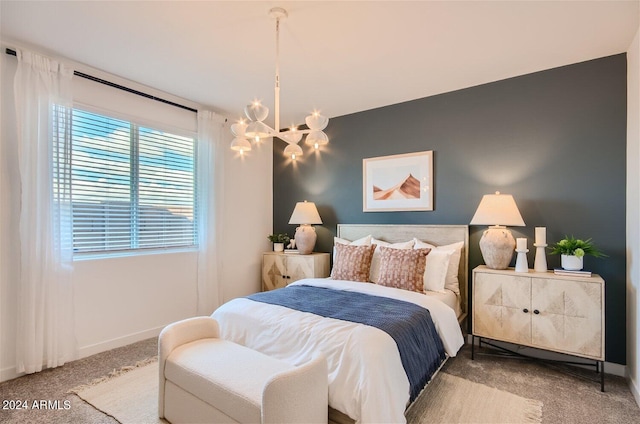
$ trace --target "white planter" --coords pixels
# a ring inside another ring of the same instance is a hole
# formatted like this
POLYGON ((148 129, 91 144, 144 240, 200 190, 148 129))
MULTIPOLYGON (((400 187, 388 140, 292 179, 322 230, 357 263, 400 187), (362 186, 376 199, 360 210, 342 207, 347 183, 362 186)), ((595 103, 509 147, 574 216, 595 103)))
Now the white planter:
POLYGON ((284 251, 284 243, 273 243, 273 251, 277 252, 281 252, 284 251))
POLYGON ((561 255, 561 265, 563 269, 568 270, 582 270, 583 266, 583 261, 584 257, 579 257, 572 255, 561 255))

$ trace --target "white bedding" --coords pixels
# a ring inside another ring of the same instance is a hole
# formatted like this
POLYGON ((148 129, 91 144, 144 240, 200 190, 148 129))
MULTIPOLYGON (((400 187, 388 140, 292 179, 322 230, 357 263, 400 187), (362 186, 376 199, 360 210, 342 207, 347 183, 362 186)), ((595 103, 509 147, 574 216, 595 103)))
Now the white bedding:
MULTIPOLYGON (((329 374, 329 405, 359 422, 405 422, 404 412, 409 400, 409 382, 404 371, 395 341, 385 332, 373 327, 324 317, 279 306, 257 302, 244 298, 237 298, 221 306, 211 316, 220 322, 221 338, 227 339, 296 365, 308 361, 314 352, 321 351, 327 358, 329 374)), ((448 356, 455 356, 463 343, 463 337, 454 310, 435 298, 412 292, 372 284, 326 279, 303 279, 292 285, 310 285, 335 289, 360 292, 407 301, 428 308, 448 356)))
POLYGON ((459 317, 461 313, 461 309, 460 302, 458 295, 450 289, 445 289, 441 292, 431 291, 426 291, 425 294, 427 296, 433 297, 441 301, 452 308, 456 314, 457 317, 459 317))

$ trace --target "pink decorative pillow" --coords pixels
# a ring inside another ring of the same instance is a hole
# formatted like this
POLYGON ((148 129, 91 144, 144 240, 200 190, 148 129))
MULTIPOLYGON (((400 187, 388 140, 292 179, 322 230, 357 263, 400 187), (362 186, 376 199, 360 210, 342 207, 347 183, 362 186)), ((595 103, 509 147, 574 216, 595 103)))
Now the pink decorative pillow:
POLYGON ((377 284, 423 293, 424 289, 423 283, 426 261, 426 257, 432 249, 427 248, 423 249, 396 249, 380 247, 381 255, 380 264, 381 262, 380 276, 377 284))
POLYGON ((335 244, 336 251, 336 255, 331 275, 331 279, 364 282, 368 282, 372 257, 376 247, 375 243, 368 246, 360 246, 341 244, 335 244))

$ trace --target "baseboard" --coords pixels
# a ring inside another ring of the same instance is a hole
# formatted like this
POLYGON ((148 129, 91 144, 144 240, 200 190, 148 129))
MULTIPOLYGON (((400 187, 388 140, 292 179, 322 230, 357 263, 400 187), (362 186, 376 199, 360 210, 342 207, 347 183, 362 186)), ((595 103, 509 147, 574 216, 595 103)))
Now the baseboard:
POLYGON ((23 373, 17 373, 15 365, 11 367, 7 367, 0 370, 0 382, 2 382, 14 379, 23 375, 25 374, 23 373))
POLYGON ((626 377, 630 390, 633 395, 638 406, 640 407, 640 390, 636 382, 631 376, 632 375, 627 375, 626 377))
POLYGON ((121 347, 153 337, 157 337, 165 326, 158 327, 127 335, 91 345, 85 346, 79 349, 79 359, 81 359, 99 353, 121 347))
MULTIPOLYGON (((127 335, 91 345, 80 347, 78 359, 80 359, 110 350, 124 346, 153 337, 157 337, 165 326, 158 327, 127 335)), ((15 366, 0 369, 0 382, 2 382, 23 376, 26 373, 18 373, 15 366)))
MULTIPOLYGON (((516 350, 519 353, 536 358, 551 360, 567 360, 567 358, 576 358, 571 356, 549 351, 503 342, 491 341, 498 346, 504 346, 512 350, 516 350)), ((605 373, 626 378, 627 374, 626 366, 615 363, 607 362, 605 361, 604 365, 605 373)), ((472 338, 471 334, 467 334, 467 343, 471 343, 472 338)), ((480 339, 476 338, 476 347, 480 339)))

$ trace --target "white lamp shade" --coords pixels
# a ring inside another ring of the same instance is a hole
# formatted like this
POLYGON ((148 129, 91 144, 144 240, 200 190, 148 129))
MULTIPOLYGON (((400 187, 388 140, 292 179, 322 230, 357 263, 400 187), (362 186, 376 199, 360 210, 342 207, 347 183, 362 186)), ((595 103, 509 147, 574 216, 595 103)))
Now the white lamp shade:
POLYGON ((323 116, 316 112, 306 117, 305 120, 306 125, 312 130, 321 130, 325 129, 328 124, 329 119, 323 116))
POLYGON ((322 224, 322 221, 320 217, 317 209, 315 203, 311 202, 303 201, 305 202, 297 202, 293 212, 290 219, 289 224, 296 224, 300 225, 309 224, 322 224))
POLYGON ((470 223, 472 225, 490 225, 513 226, 525 226, 525 224, 512 195, 496 193, 494 194, 484 195, 470 223))
POLYGON ((270 128, 262 122, 258 121, 254 122, 251 122, 247 127, 245 132, 245 136, 251 138, 263 138, 271 136, 270 128))
POLYGON ((245 106, 244 110, 246 117, 252 121, 263 121, 268 116, 269 110, 267 107, 258 102, 254 102, 252 104, 245 106))
POLYGON ((329 142, 328 137, 323 131, 317 130, 318 131, 313 131, 308 134, 305 142, 307 145, 314 146, 320 146, 325 145, 329 142))
POLYGON ((293 159, 294 159, 299 156, 302 156, 303 152, 301 148, 298 144, 290 144, 285 147, 284 151, 284 155, 293 159))
POLYGON ((301 139, 303 134, 300 132, 296 130, 290 130, 285 132, 281 132, 278 136, 280 138, 291 144, 291 143, 295 144, 299 142, 301 139))
POLYGON ((231 125, 231 132, 237 137, 245 137, 245 132, 248 125, 247 123, 243 122, 237 122, 231 125))
POLYGON ((244 151, 248 151, 252 150, 251 145, 247 139, 242 137, 238 137, 234 138, 231 144, 231 149, 235 151, 246 152, 244 151))

